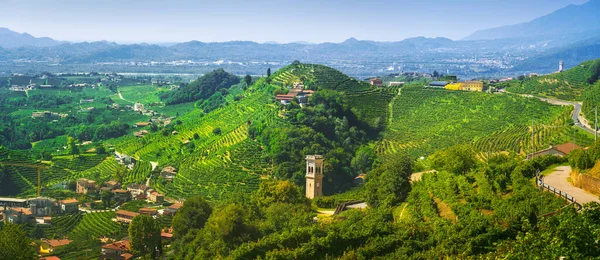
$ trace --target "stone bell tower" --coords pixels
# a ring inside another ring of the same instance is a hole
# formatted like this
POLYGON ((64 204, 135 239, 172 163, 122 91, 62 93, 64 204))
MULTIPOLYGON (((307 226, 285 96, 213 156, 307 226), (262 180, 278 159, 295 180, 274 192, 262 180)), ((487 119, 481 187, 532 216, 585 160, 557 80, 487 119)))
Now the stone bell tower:
POLYGON ((306 158, 307 165, 306 174, 306 198, 312 199, 323 195, 322 190, 323 168, 323 155, 308 155, 306 158))

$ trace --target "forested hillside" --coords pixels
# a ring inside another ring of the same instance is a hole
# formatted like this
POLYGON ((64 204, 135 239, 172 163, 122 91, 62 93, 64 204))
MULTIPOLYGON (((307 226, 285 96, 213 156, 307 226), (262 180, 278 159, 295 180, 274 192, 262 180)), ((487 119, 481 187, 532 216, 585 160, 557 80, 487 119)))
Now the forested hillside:
POLYGON ((204 75, 191 83, 171 92, 167 92, 163 95, 161 97, 166 104, 176 104, 195 101, 208 98, 216 92, 220 90, 227 90, 233 85, 238 84, 240 81, 238 77, 232 74, 228 73, 222 69, 218 69, 204 75))

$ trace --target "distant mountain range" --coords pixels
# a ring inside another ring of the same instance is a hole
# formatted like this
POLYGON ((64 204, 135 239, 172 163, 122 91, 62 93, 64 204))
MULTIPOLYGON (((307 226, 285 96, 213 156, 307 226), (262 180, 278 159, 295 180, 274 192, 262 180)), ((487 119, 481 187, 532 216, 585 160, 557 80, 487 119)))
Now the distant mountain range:
POLYGON ((444 71, 467 77, 497 76, 531 72, 548 73, 556 70, 558 60, 564 60, 566 67, 575 66, 585 60, 600 58, 600 0, 594 0, 582 5, 571 5, 555 12, 527 23, 479 31, 462 40, 454 41, 450 39, 417 37, 395 42, 377 42, 352 38, 340 43, 324 43, 314 44, 303 42, 282 44, 275 42, 258 43, 249 41, 238 41, 209 43, 196 41, 162 44, 119 44, 107 41, 70 43, 49 38, 37 38, 26 33, 18 33, 0 27, 0 73, 43 71, 57 72, 89 70, 129 72, 169 72, 204 73, 215 68, 224 68, 234 73, 260 75, 268 68, 275 69, 296 60, 304 62, 325 64, 353 76, 373 76, 401 70, 410 71, 444 71))
POLYGON ((65 42, 57 41, 47 37, 37 38, 29 34, 25 33, 18 33, 10 30, 6 28, 0 28, 0 47, 5 48, 15 48, 28 46, 29 47, 46 47, 59 45, 65 42))
POLYGON ((545 16, 533 20, 529 22, 507 26, 478 31, 462 40, 488 40, 512 38, 549 37, 559 37, 565 34, 580 33, 588 31, 600 29, 600 0, 593 0, 581 5, 570 5, 545 16))

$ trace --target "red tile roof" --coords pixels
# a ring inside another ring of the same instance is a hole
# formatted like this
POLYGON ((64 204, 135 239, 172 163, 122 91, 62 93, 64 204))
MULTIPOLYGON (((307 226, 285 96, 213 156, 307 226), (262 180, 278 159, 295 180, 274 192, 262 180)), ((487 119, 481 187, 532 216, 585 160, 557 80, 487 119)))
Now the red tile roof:
POLYGON ((582 149, 582 147, 576 144, 572 143, 564 143, 566 144, 562 144, 555 147, 553 148, 562 153, 567 154, 571 153, 572 151, 578 149, 582 149))
POLYGON ((108 249, 125 251, 129 251, 130 249, 130 242, 127 240, 121 240, 123 241, 119 241, 109 244, 103 245, 102 248, 104 249, 108 249))
POLYGON ((170 209, 178 209, 182 207, 184 205, 181 203, 176 203, 168 207, 170 209))
POLYGON ((48 244, 52 247, 56 248, 57 247, 64 246, 69 244, 73 241, 72 240, 66 239, 60 239, 58 240, 45 240, 41 241, 44 242, 48 244))
POLYGON ((61 260, 59 257, 55 256, 47 256, 49 257, 44 257, 38 259, 40 260, 61 260))
POLYGON ((60 201, 62 204, 71 204, 78 203, 80 202, 76 199, 68 199, 60 201))
POLYGON ((125 210, 120 210, 116 212, 116 215, 120 215, 132 217, 132 218, 137 216, 140 214, 138 213, 125 210))

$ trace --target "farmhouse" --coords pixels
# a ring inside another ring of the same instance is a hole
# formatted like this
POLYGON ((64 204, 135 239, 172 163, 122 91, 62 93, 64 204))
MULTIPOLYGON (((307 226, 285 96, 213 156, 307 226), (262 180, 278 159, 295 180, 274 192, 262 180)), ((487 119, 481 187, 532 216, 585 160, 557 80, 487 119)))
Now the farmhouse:
POLYGON ((76 192, 82 194, 96 193, 97 191, 96 181, 86 179, 84 178, 80 178, 82 179, 78 179, 77 182, 76 192))
POLYGON ((75 199, 68 199, 60 201, 60 205, 62 212, 69 213, 74 213, 78 212, 79 208, 78 207, 79 201, 75 199))
POLYGON ((405 83, 406 82, 389 82, 388 86, 403 86, 405 83))
POLYGON ((125 210, 120 210, 116 212, 116 220, 117 222, 130 223, 133 219, 134 218, 140 214, 138 213, 125 210))
MULTIPOLYGON (((576 144, 572 143, 568 142, 570 143, 566 143, 556 146, 551 146, 548 148, 537 152, 533 154, 534 157, 538 156, 547 155, 553 155, 561 157, 563 157, 569 154, 575 150, 582 149, 584 148, 576 144)), ((527 158, 527 159, 531 159, 533 155, 529 154, 528 153, 527 158)))
POLYGON ((381 79, 377 78, 372 78, 374 79, 370 79, 370 84, 374 86, 381 86, 383 85, 383 81, 381 79))
POLYGON ((142 112, 142 114, 146 110, 143 104, 139 103, 135 103, 133 109, 136 112, 142 112))
POLYGON ((65 246, 71 243, 72 241, 73 240, 66 239, 50 240, 46 239, 42 239, 41 241, 40 248, 40 252, 43 253, 48 254, 54 252, 55 249, 59 247, 65 246))
POLYGON ((56 200, 52 198, 44 197, 39 197, 35 198, 29 199, 29 208, 31 213, 36 216, 44 216, 51 215, 57 213, 59 213, 60 209, 60 208, 56 200))

